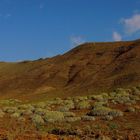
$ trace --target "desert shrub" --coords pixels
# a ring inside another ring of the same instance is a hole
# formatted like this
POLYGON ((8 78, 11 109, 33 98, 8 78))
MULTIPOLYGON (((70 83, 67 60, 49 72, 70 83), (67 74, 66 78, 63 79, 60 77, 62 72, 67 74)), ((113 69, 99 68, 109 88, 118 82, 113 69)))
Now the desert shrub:
POLYGON ((54 111, 46 111, 45 116, 44 117, 46 122, 52 122, 59 121, 63 121, 64 120, 64 116, 62 112, 54 111))
POLYGON ((116 92, 114 91, 115 92, 111 92, 110 91, 109 96, 113 98, 114 97, 116 96, 116 92))
POLYGON ((24 109, 23 110, 28 108, 28 105, 24 104, 21 105, 20 106, 19 104, 18 109, 22 109, 20 110, 24 109))
POLYGON ((63 100, 61 98, 57 97, 53 100, 63 100))
POLYGON ((74 122, 82 120, 81 119, 81 117, 66 117, 65 120, 67 122, 74 122))
POLYGON ((36 104, 34 104, 35 109, 36 108, 40 108, 44 109, 46 107, 46 103, 44 102, 40 102, 36 104))
POLYGON ((95 121, 95 117, 91 116, 90 116, 84 115, 86 116, 82 116, 81 119, 84 121, 95 121))
POLYGON ((116 109, 112 110, 109 112, 109 116, 110 115, 113 117, 120 117, 124 115, 124 113, 122 111, 118 110, 114 110, 116 109))
POLYGON ((10 115, 10 116, 14 118, 19 118, 21 115, 21 113, 16 112, 10 115))
POLYGON ((73 104, 74 103, 73 100, 64 100, 63 103, 66 104, 73 104))
POLYGON ((111 103, 116 104, 118 103, 114 100, 111 100, 111 103))
POLYGON ((65 106, 61 106, 57 108, 57 111, 63 112, 67 112, 71 109, 69 107, 65 106))
MULTIPOLYGON (((52 105, 52 101, 51 100, 47 100, 43 102, 47 105, 45 106, 49 106, 52 105)), ((34 105, 35 105, 35 104, 34 103, 34 105)))
POLYGON ((106 99, 109 99, 109 94, 107 93, 101 93, 102 97, 106 99))
POLYGON ((3 110, 4 112, 9 113, 13 113, 17 111, 17 108, 15 107, 4 107, 3 110))
POLYGON ((45 109, 48 110, 52 110, 52 108, 48 106, 47 105, 45 109))
POLYGON ((16 104, 21 103, 23 102, 17 99, 9 99, 10 102, 16 104))
POLYGON ((64 117, 75 117, 76 116, 75 113, 71 112, 63 112, 64 117))
POLYGON ((75 136, 78 135, 78 130, 73 128, 74 127, 64 128, 63 129, 58 127, 57 127, 52 129, 49 131, 49 133, 61 136, 61 140, 66 140, 70 138, 70 139, 75 140, 81 140, 75 136), (70 136, 69 138, 67 137, 70 136))
POLYGON ((136 95, 131 95, 129 96, 130 100, 140 101, 140 97, 136 95))
POLYGON ((102 101, 98 102, 95 102, 93 106, 93 108, 99 108, 97 107, 107 106, 108 104, 108 102, 102 102, 104 101, 100 102, 102 101))
POLYGON ((97 106, 93 108, 94 109, 87 114, 90 116, 105 116, 109 115, 113 117, 116 117, 123 116, 123 112, 119 110, 112 109, 104 106, 97 106))
POLYGON ((130 94, 128 92, 127 93, 125 89, 117 89, 116 92, 115 98, 114 96, 113 99, 114 100, 118 103, 122 104, 127 103, 130 101, 130 94))
POLYGON ((101 118, 104 120, 109 121, 113 120, 113 116, 109 115, 107 115, 101 118))
MULTIPOLYGON (((18 108, 15 112, 13 112, 13 113, 20 113, 21 115, 23 115, 23 113, 25 110, 19 110, 18 108)), ((11 114, 12 114, 12 113, 11 114)))
POLYGON ((91 106, 89 101, 81 101, 77 103, 75 103, 75 108, 78 109, 89 109, 91 106))
POLYGON ((75 107, 74 103, 72 104, 66 104, 65 107, 70 109, 74 109, 75 107))
POLYGON ((87 96, 88 100, 94 100, 94 95, 89 95, 87 96))
POLYGON ((118 93, 115 95, 120 94, 125 95, 130 93, 126 93, 128 92, 124 89, 122 88, 118 88, 114 90, 116 91, 114 92, 118 93))
POLYGON ((111 138, 107 136, 103 135, 99 135, 98 140, 111 140, 111 138))
POLYGON ((122 96, 114 98, 115 101, 120 104, 125 104, 130 102, 130 98, 128 97, 123 96, 121 97, 122 96))
POLYGON ((36 108, 34 112, 36 114, 40 115, 44 115, 46 112, 46 110, 41 108, 36 108))
POLYGON ((120 90, 120 88, 116 90, 116 94, 115 94, 113 98, 112 96, 112 103, 116 102, 115 103, 123 104, 127 104, 132 103, 133 105, 134 102, 132 93, 131 95, 130 92, 128 89, 123 89, 121 88, 120 90))
POLYGON ((5 100, 0 100, 0 104, 7 106, 13 106, 21 103, 21 101, 16 99, 9 99, 5 100))
POLYGON ((74 103, 75 102, 84 101, 88 99, 88 97, 86 96, 77 96, 73 98, 74 103))
POLYGON ((23 105, 19 105, 18 108, 18 109, 22 110, 26 110, 27 109, 33 111, 35 110, 33 109, 35 109, 33 105, 29 104, 21 104, 23 105))
POLYGON ((83 127, 83 131, 85 135, 91 135, 91 134, 93 131, 93 127, 90 125, 86 125, 83 127))
POLYGON ((93 110, 92 110, 87 114, 90 116, 104 116, 109 114, 110 111, 111 113, 111 109, 107 107, 101 106, 99 107, 93 108, 93 110))
POLYGON ((130 94, 127 92, 125 92, 127 91, 123 89, 121 90, 116 91, 116 96, 114 97, 129 97, 130 94))
POLYGON ((44 124, 44 122, 43 118, 39 115, 36 114, 32 116, 32 122, 37 125, 40 124, 44 124))
POLYGON ((63 100, 60 98, 54 98, 56 99, 52 100, 52 104, 55 105, 59 105, 63 103, 63 100))
POLYGON ((124 101, 120 99, 122 98, 117 98, 119 99, 115 99, 116 103, 119 104, 124 104, 124 101))
POLYGON ((63 105, 66 107, 70 109, 74 109, 75 107, 74 102, 71 100, 64 100, 63 105))
POLYGON ((130 102, 129 103, 125 103, 125 105, 130 106, 133 104, 130 102))
POLYGON ((131 89, 133 94, 136 95, 140 95, 140 91, 139 88, 135 87, 132 87, 131 89))

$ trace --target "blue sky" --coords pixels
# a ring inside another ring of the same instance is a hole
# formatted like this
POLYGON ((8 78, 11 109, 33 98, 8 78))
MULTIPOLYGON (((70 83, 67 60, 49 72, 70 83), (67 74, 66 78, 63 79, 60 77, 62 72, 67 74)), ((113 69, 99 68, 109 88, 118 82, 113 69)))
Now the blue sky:
POLYGON ((136 39, 140 37, 140 0, 0 0, 0 61, 19 61, 29 59, 37 59, 43 57, 49 57, 66 52, 75 46, 84 42, 97 41, 111 41, 128 40, 132 40, 136 39))

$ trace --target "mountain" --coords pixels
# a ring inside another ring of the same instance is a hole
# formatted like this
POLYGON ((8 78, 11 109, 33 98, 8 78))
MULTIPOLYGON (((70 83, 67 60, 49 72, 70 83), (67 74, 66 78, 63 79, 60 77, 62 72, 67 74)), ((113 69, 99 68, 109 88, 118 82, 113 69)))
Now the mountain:
POLYGON ((0 62, 0 98, 17 98, 36 99, 48 97, 54 97, 61 96, 61 97, 81 95, 90 94, 96 93, 100 91, 104 92, 113 89, 117 87, 126 87, 138 85, 140 82, 140 40, 134 40, 136 41, 120 42, 100 42, 86 43, 79 46, 62 55, 59 55, 51 58, 41 59, 33 61, 28 61, 13 63, 0 62))

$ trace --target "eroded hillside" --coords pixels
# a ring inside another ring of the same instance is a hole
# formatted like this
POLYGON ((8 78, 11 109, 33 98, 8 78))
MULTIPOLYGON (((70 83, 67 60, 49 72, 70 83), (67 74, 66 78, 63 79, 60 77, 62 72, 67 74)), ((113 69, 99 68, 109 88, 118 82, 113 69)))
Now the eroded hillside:
POLYGON ((36 98, 41 97, 39 98, 47 97, 64 96, 73 95, 71 96, 79 95, 90 94, 94 92, 103 91, 109 90, 118 87, 126 87, 133 86, 137 85, 140 81, 140 42, 138 39, 137 41, 127 42, 123 42, 91 43, 86 43, 75 48, 65 54, 56 56, 52 58, 41 59, 34 61, 27 61, 16 63, 10 63, 0 62, 0 92, 1 98, 13 97, 20 98, 31 98, 29 97, 36 98))

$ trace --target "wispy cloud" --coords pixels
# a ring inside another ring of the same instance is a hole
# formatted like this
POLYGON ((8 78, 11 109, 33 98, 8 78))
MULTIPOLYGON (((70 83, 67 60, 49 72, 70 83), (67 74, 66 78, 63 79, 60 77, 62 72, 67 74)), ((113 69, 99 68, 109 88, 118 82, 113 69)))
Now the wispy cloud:
POLYGON ((70 39, 72 46, 72 47, 77 46, 85 42, 85 39, 83 37, 79 36, 72 36, 70 39))
POLYGON ((127 35, 131 35, 139 31, 140 31, 140 14, 139 13, 135 13, 132 17, 128 18, 125 18, 121 19, 121 23, 123 24, 125 32, 127 35))
POLYGON ((114 31, 112 36, 114 41, 121 41, 122 39, 121 33, 120 35, 118 32, 114 31))

